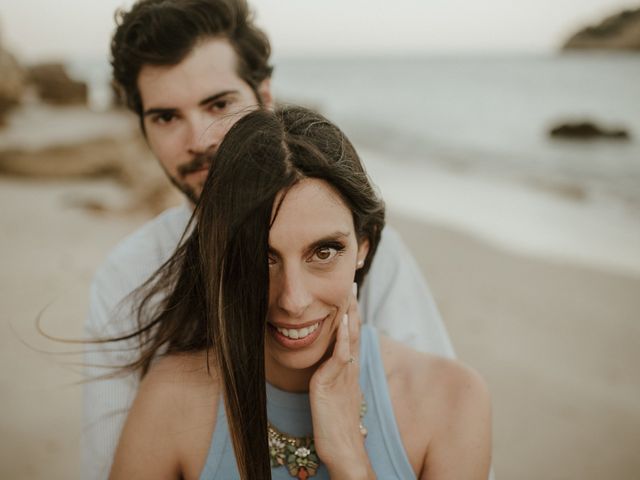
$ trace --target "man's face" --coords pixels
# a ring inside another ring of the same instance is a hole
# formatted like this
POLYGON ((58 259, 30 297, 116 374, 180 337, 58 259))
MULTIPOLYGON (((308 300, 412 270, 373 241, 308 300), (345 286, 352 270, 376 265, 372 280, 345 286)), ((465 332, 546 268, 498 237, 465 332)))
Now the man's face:
MULTIPOLYGON (((138 86, 142 101, 143 119, 147 140, 152 151, 174 184, 194 203, 199 199, 210 166, 211 154, 215 152, 230 128, 237 120, 257 107, 259 103, 253 90, 237 73, 237 56, 228 40, 223 38, 212 38, 199 42, 186 58, 176 65, 168 66, 143 65, 138 78, 138 86)), ((271 98, 268 79, 258 89, 264 105, 271 108, 271 98)))

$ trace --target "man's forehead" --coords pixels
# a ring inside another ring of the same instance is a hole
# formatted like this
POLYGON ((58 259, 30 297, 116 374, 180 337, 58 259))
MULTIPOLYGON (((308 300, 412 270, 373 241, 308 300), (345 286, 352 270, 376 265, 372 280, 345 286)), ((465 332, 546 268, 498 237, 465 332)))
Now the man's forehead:
POLYGON ((228 40, 223 38, 212 38, 207 40, 200 41, 184 59, 175 65, 145 65, 141 68, 137 81, 142 101, 145 108, 155 108, 151 103, 161 102, 165 103, 172 100, 193 102, 198 103, 204 99, 224 91, 248 87, 237 73, 237 56, 228 40))

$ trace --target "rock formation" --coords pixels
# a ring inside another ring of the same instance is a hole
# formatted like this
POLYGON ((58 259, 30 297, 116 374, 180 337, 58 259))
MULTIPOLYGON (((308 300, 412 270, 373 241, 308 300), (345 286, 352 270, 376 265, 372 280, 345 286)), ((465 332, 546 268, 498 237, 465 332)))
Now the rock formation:
POLYGON ((621 140, 628 140, 630 136, 629 132, 624 129, 615 129, 605 128, 589 121, 583 121, 572 123, 564 123, 556 126, 550 129, 549 135, 554 138, 558 138, 576 140, 588 140, 602 138, 621 140))
POLYGON ((76 81, 70 78, 62 64, 54 63, 44 63, 29 68, 29 81, 34 85, 39 96, 43 101, 57 105, 86 104, 87 100, 88 90, 86 83, 76 81))
POLYGON ((113 180, 124 189, 117 203, 98 195, 74 198, 70 204, 94 211, 130 213, 146 210, 153 214, 157 214, 180 202, 180 196, 171 185, 151 154, 144 140, 139 136, 125 138, 98 138, 67 145, 57 145, 36 149, 4 149, 0 146, 0 177, 12 177, 45 180, 113 180))
POLYGON ((4 117, 9 110, 20 103, 21 98, 24 92, 25 84, 25 72, 13 55, 6 50, 0 44, 0 124, 2 126, 4 117))
POLYGON ((573 35, 563 46, 563 50, 615 50, 640 51, 640 8, 636 9, 626 10, 618 14, 608 17, 598 24, 587 27, 573 35))

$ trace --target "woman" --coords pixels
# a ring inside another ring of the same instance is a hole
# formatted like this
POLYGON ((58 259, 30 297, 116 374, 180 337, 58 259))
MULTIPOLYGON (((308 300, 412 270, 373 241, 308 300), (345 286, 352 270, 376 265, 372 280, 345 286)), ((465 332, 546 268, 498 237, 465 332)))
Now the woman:
POLYGON ((146 374, 124 427, 110 478, 203 478, 372 478, 487 479, 490 461, 490 407, 487 391, 479 377, 458 363, 419 353, 378 335, 368 327, 360 329, 353 283, 361 284, 374 255, 384 223, 384 211, 353 148, 341 131, 321 116, 301 108, 287 108, 275 113, 262 110, 250 113, 233 127, 220 147, 197 208, 190 234, 175 254, 146 286, 139 312, 141 329, 131 336, 141 340, 145 352, 136 366, 146 374), (166 353, 151 366, 152 359, 160 352, 166 353))

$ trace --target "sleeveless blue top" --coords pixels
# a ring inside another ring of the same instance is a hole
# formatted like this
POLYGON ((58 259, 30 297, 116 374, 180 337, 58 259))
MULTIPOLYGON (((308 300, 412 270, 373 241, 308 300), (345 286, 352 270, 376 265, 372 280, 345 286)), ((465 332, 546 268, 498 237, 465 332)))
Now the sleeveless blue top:
MULTIPOLYGON (((360 374, 359 383, 367 404, 367 412, 362 421, 368 432, 365 443, 371 465, 378 478, 389 480, 397 479, 402 480, 416 478, 403 446, 393 412, 380 352, 377 331, 368 325, 363 325, 361 329, 360 356, 360 374)), ((313 431, 309 395, 305 393, 291 393, 280 390, 267 383, 267 411, 270 422, 281 431, 296 437, 310 436, 313 431)), ((199 480, 226 480, 239 478, 238 472, 224 408, 224 402, 220 400, 218 408, 216 425, 205 465, 199 480)), ((285 466, 279 466, 271 470, 273 480, 292 480, 285 466)), ((330 478, 326 468, 322 463, 313 479, 326 480, 330 478)))

